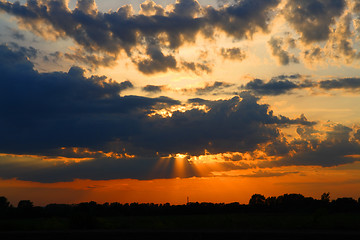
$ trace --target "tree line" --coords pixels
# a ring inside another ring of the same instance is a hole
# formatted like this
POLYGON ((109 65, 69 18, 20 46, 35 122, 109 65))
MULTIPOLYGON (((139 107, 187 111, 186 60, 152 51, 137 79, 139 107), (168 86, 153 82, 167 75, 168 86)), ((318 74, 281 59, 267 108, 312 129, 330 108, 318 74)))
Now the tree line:
POLYGON ((304 211, 313 212, 319 210, 323 210, 331 212, 360 212, 360 198, 357 200, 345 197, 330 200, 330 193, 323 193, 319 199, 315 199, 311 197, 305 197, 300 194, 286 194, 278 196, 266 197, 260 194, 255 194, 251 196, 248 204, 241 204, 237 202, 229 203, 189 202, 186 204, 180 205, 145 203, 128 203, 122 204, 117 202, 100 204, 93 201, 74 204, 49 204, 45 206, 34 206, 33 202, 29 200, 23 200, 19 201, 16 207, 11 204, 5 196, 0 197, 0 218, 7 218, 42 217, 66 217, 81 216, 86 218, 88 216, 100 216, 141 215, 162 215, 207 214, 238 213, 246 212, 267 211, 271 212, 278 211, 304 211))

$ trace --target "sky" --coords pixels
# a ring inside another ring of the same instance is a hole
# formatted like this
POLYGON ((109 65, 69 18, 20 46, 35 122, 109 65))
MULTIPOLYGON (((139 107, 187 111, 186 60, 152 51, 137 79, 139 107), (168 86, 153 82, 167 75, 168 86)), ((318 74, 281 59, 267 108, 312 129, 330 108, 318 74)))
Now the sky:
POLYGON ((322 193, 329 192, 332 199, 339 197, 360 198, 360 43, 360 0, 177 0, 147 1, 113 0, 43 0, 9 1, 0 0, 0 195, 6 196, 15 206, 19 200, 30 199, 37 205, 91 201, 104 202, 144 202, 184 204, 187 198, 195 202, 234 202, 247 203, 253 193, 259 193, 269 197, 288 193, 298 193, 319 199, 322 193))

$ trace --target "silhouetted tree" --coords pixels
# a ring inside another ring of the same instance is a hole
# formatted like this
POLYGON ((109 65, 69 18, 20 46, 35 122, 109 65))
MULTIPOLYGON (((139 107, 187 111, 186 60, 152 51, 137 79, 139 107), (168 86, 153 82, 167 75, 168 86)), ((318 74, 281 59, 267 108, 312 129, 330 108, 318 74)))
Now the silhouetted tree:
POLYGON ((276 206, 276 197, 268 197, 267 199, 266 197, 265 203, 267 206, 274 207, 276 206))
POLYGON ((336 210, 341 211, 351 211, 355 209, 356 209, 357 205, 357 201, 355 199, 347 197, 342 197, 344 198, 339 198, 335 200, 334 199, 331 203, 335 208, 336 210))
POLYGON ((283 208, 296 208, 301 206, 305 204, 304 203, 305 198, 303 195, 299 194, 283 194, 285 195, 278 196, 276 201, 278 206, 282 207, 283 208))
POLYGON ((8 216, 8 215, 11 211, 13 209, 10 209, 10 203, 7 199, 6 197, 2 196, 0 196, 0 217, 2 218, 8 216))
POLYGON ((33 202, 32 202, 29 200, 20 200, 17 207, 20 209, 29 209, 33 207, 33 202))
POLYGON ((323 193, 321 196, 321 201, 328 203, 330 202, 330 194, 328 191, 327 193, 323 193))
POLYGON ((6 197, 2 196, 0 196, 0 209, 5 209, 9 207, 10 206, 10 202, 8 201, 6 197))
POLYGON ((264 206, 265 204, 265 196, 260 194, 256 194, 252 195, 252 196, 249 201, 249 205, 254 206, 264 206))

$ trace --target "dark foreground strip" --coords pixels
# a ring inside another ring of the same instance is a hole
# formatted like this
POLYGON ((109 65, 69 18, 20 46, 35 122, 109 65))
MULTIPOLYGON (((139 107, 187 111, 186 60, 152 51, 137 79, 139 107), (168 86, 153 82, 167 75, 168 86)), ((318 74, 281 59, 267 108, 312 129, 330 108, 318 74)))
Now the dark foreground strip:
POLYGON ((146 239, 167 240, 199 240, 226 239, 237 239, 242 240, 253 239, 270 240, 274 239, 279 240, 287 239, 292 240, 322 240, 337 239, 342 240, 349 239, 360 240, 360 231, 302 231, 300 230, 292 231, 222 231, 194 230, 188 231, 135 231, 107 230, 90 230, 88 231, 30 231, 8 232, 0 232, 0 239, 5 240, 11 239, 32 240, 41 240, 49 239, 53 240, 76 239, 94 239, 111 240, 115 239, 128 240, 142 240, 146 239))

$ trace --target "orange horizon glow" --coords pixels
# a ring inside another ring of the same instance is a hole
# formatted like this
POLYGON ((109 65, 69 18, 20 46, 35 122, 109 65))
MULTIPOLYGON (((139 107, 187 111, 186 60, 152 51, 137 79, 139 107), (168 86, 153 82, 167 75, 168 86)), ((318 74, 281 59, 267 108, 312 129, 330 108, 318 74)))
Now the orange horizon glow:
MULTIPOLYGON (((282 176, 265 177, 237 176, 227 177, 223 176, 161 179, 145 180, 126 179, 110 180, 84 180, 76 179, 71 182, 43 183, 24 181, 14 179, 6 180, 0 180, 0 193, 9 199, 15 207, 18 201, 26 199, 33 201, 35 205, 43 206, 52 203, 64 203, 68 204, 93 201, 100 203, 110 202, 130 203, 134 202, 143 203, 160 203, 185 204, 188 196, 191 202, 207 202, 222 203, 238 202, 245 205, 253 194, 258 193, 268 196, 277 196, 288 193, 300 193, 307 197, 319 198, 323 192, 330 192, 332 200, 341 197, 351 197, 356 199, 360 197, 360 193, 356 190, 360 188, 360 170, 349 169, 339 172, 334 168, 322 169, 318 167, 302 167, 302 173, 292 173, 282 176)), ((300 169, 295 167, 276 169, 282 171, 300 169)), ((360 163, 356 163, 354 167, 359 168, 360 163)))
MULTIPOLYGON (((93 201, 100 203, 111 202, 130 203, 134 202, 145 203, 160 203, 185 204, 188 196, 192 202, 206 202, 223 203, 238 202, 245 205, 253 194, 258 193, 268 196, 277 196, 288 193, 298 193, 308 197, 319 198, 323 192, 330 192, 333 199, 340 197, 352 197, 356 199, 360 197, 360 193, 356 190, 360 188, 360 162, 332 167, 308 166, 289 166, 260 168, 256 165, 265 160, 255 160, 248 154, 238 155, 243 159, 239 161, 230 161, 226 159, 233 157, 234 152, 214 155, 202 155, 195 158, 185 154, 178 154, 160 158, 154 168, 149 170, 149 174, 155 175, 172 169, 171 178, 167 179, 140 180, 134 179, 93 180, 87 179, 76 179, 70 182, 41 183, 14 179, 0 179, 0 195, 7 197, 15 207, 20 200, 32 200, 34 204, 43 206, 52 203, 64 203, 68 204, 93 201), (240 168, 228 169, 226 164, 231 164, 231 167, 237 166, 240 168), (191 177, 191 173, 201 177, 191 177)), ((347 157, 359 158, 355 154, 347 157)), ((257 155, 262 156, 263 152, 259 151, 257 155)), ((49 161, 44 159, 40 164, 49 161)), ((15 155, 8 155, 15 158, 15 155)))

